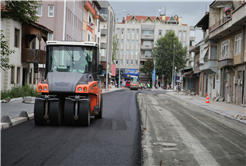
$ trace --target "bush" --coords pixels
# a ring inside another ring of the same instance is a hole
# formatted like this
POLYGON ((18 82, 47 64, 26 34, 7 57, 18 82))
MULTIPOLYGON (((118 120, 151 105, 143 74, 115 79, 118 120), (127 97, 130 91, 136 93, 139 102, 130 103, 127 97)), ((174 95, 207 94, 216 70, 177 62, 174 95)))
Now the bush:
POLYGON ((24 85, 26 86, 14 86, 11 90, 5 91, 1 91, 1 99, 3 99, 10 98, 8 99, 15 98, 29 96, 33 96, 35 97, 41 93, 36 92, 36 89, 34 87, 27 84, 24 85))

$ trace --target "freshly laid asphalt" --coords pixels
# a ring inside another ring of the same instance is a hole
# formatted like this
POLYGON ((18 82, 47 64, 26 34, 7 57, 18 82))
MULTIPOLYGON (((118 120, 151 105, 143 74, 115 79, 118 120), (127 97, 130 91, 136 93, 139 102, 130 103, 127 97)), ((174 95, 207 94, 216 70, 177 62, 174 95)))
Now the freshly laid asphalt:
MULTIPOLYGON (((141 145, 139 141, 141 138, 141 132, 139 114, 137 107, 136 97, 137 91, 122 90, 111 93, 107 92, 103 93, 103 119, 95 119, 91 117, 91 127, 71 126, 65 126, 62 122, 62 126, 50 126, 49 124, 45 126, 35 126, 34 120, 30 120, 21 124, 9 128, 1 131, 1 141, 2 145, 1 150, 1 165, 141 165, 141 145)), ((10 104, 11 102, 1 104, 10 104)))

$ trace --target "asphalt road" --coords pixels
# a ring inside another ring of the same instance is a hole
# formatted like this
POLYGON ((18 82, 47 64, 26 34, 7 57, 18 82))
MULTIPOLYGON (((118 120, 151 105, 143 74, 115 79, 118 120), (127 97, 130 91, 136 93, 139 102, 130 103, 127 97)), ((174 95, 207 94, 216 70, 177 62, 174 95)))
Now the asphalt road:
POLYGON ((165 94, 140 93, 138 99, 140 103, 141 115, 144 129, 146 129, 143 134, 143 161, 144 165, 180 165, 184 166, 201 165, 217 165, 230 166, 234 165, 241 166, 246 166, 246 126, 243 124, 227 118, 186 102, 165 94))
POLYGON ((32 120, 2 131, 1 132, 1 165, 141 165, 141 142, 140 115, 136 103, 136 91, 123 90, 118 92, 108 93, 103 95, 103 119, 95 119, 91 117, 91 127, 69 127, 64 125, 56 127, 52 126, 36 127, 33 120, 32 120))

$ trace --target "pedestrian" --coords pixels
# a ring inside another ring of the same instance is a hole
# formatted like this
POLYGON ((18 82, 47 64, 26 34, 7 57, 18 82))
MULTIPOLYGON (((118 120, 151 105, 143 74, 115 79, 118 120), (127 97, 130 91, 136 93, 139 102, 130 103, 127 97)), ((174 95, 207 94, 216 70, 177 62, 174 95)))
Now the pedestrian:
POLYGON ((141 91, 143 87, 143 83, 141 83, 141 91))

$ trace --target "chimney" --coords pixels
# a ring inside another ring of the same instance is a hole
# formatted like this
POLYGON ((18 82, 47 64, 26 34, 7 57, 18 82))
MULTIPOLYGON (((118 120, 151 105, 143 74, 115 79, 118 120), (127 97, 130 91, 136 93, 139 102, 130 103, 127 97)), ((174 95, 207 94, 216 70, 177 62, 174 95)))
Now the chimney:
POLYGON ((122 23, 125 23, 125 18, 123 16, 122 23))
POLYGON ((129 13, 126 15, 129 16, 129 13))
POLYGON ((116 22, 118 25, 118 19, 117 17, 116 22))

